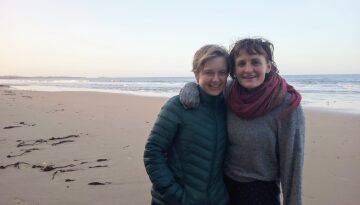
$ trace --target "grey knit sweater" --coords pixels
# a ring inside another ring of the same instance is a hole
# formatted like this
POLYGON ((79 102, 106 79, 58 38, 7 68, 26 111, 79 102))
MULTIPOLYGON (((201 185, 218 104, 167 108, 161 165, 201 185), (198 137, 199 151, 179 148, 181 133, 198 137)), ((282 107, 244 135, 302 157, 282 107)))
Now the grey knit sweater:
MULTIPOLYGON (((302 205, 301 191, 302 185, 302 174, 303 164, 305 128, 304 127, 304 115, 300 105, 284 119, 279 120, 278 115, 288 104, 291 96, 289 93, 282 104, 272 111, 263 116, 252 119, 245 119, 239 117, 228 108, 227 115, 228 143, 224 166, 224 171, 227 176, 239 182, 249 182, 257 180, 268 181, 276 181, 280 183, 282 188, 284 205, 302 205)), ((187 84, 180 95, 182 103, 189 107, 194 107, 195 99, 198 94, 193 95, 194 85, 187 84)), ((226 97, 233 82, 228 82, 227 88, 225 92, 226 97)))

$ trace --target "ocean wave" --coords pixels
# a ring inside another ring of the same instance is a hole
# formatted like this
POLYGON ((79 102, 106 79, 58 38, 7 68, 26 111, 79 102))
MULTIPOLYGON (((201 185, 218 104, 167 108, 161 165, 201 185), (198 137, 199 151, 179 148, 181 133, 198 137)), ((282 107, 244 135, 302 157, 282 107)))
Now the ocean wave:
MULTIPOLYGON (((0 77, 0 84, 9 85, 16 89, 42 91, 88 91, 99 92, 120 93, 147 96, 170 97, 179 93, 180 89, 188 82, 194 82, 194 77, 176 77, 144 78, 140 77, 134 78, 88 78, 66 77, 48 77, 14 78, 16 77, 8 78, 0 77)), ((355 109, 360 110, 360 75, 309 75, 305 76, 285 76, 286 80, 298 90, 303 95, 303 104, 307 106, 316 106, 334 109, 355 109)))

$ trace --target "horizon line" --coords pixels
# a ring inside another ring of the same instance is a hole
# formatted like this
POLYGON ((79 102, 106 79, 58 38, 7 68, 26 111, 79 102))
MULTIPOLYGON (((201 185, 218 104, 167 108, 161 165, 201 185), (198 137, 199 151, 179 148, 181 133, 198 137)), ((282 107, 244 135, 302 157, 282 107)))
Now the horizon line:
MULTIPOLYGON (((121 76, 123 77, 118 76, 114 77, 104 76, 93 77, 77 76, 63 76, 59 75, 49 76, 30 76, 12 75, 0 75, 0 79, 13 78, 87 78, 85 79, 94 78, 178 78, 195 77, 193 76, 121 76)), ((360 75, 360 73, 345 73, 341 74, 337 73, 332 73, 330 74, 282 74, 280 75, 287 76, 309 76, 328 75, 360 75)))

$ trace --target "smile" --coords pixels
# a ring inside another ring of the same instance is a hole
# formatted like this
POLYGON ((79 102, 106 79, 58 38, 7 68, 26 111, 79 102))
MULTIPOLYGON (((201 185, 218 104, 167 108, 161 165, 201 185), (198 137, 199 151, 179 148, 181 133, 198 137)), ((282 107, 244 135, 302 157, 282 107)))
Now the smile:
POLYGON ((209 87, 216 89, 222 88, 222 85, 209 85, 209 87))
POLYGON ((257 77, 255 76, 243 76, 240 78, 247 79, 252 79, 257 77))

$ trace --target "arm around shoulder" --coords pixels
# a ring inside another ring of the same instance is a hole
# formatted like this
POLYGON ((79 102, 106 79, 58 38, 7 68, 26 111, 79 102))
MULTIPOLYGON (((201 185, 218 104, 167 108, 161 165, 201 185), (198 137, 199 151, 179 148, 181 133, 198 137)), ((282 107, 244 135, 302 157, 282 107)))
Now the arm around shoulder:
POLYGON ((194 82, 187 82, 181 90, 180 89, 179 98, 181 103, 185 109, 190 109, 198 107, 200 103, 200 94, 198 89, 198 85, 194 82))

